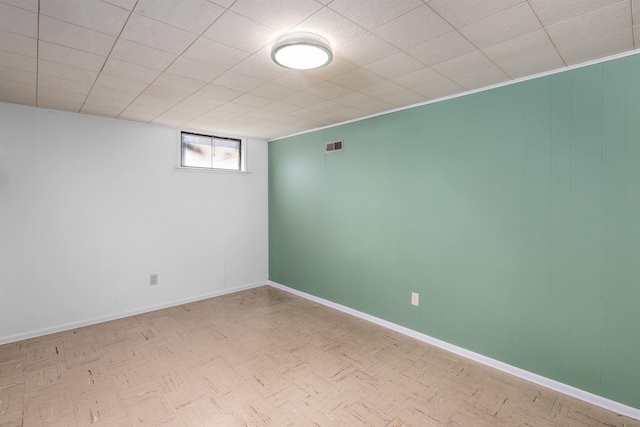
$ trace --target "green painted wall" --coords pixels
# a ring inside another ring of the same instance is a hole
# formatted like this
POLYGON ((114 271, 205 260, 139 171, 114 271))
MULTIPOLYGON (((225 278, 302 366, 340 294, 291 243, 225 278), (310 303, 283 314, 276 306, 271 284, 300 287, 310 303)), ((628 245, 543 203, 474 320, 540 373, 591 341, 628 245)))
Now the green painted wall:
POLYGON ((269 143, 270 280, 359 310, 524 369, 640 409, 640 165, 640 54, 567 72, 269 143), (345 152, 325 155, 324 144, 335 139, 345 139, 345 152), (420 292, 420 307, 410 306, 410 292, 420 292))

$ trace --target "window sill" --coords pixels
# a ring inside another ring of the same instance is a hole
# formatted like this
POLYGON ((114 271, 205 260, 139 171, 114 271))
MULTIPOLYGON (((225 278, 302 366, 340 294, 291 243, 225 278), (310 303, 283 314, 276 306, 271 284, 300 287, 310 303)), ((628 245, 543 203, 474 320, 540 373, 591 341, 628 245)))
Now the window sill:
POLYGON ((228 174, 243 175, 247 175, 251 173, 250 171, 224 170, 226 169, 202 168, 194 168, 190 167, 176 166, 175 169, 182 172, 187 172, 204 173, 208 174, 212 173, 217 174, 228 174))

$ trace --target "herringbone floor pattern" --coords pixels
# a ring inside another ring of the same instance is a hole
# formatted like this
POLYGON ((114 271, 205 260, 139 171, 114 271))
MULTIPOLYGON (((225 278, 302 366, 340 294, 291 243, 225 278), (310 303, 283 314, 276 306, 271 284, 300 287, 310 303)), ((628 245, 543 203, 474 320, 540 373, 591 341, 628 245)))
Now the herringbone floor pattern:
POLYGON ((640 422, 609 412, 470 361, 389 330, 270 287, 263 287, 92 326, 0 346, 0 426, 380 426, 640 426, 640 422))

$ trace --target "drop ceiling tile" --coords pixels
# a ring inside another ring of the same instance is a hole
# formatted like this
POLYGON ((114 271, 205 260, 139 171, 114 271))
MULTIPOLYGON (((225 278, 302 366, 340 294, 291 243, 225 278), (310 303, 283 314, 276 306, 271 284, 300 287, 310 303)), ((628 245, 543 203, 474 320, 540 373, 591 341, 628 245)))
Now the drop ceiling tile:
POLYGON ((83 93, 71 92, 64 90, 46 87, 38 87, 38 103, 39 107, 42 99, 59 100, 72 102, 75 104, 79 104, 78 111, 85 99, 86 99, 87 93, 83 93))
POLYGON ((206 0, 189 0, 188 5, 182 0, 138 0, 134 12, 164 23, 198 35, 202 34, 207 28, 221 16, 225 9, 206 0))
POLYGON ((160 108, 167 110, 175 106, 177 103, 175 100, 157 97, 146 94, 143 94, 135 98, 135 104, 143 105, 160 108))
POLYGON ((336 57, 334 57, 331 63, 327 66, 312 70, 308 70, 307 73, 325 80, 331 81, 331 80, 355 70, 359 68, 359 67, 351 63, 336 57))
POLYGON ((346 43, 336 52, 335 56, 352 63, 360 66, 364 66, 396 53, 400 50, 391 45, 372 33, 366 33, 346 43))
POLYGON ((330 99, 350 93, 352 90, 345 87, 331 82, 326 81, 306 90, 304 93, 313 95, 314 96, 325 99, 330 99))
POLYGON ((37 106, 41 108, 58 110, 74 112, 79 112, 82 106, 82 102, 78 101, 65 100, 56 98, 51 98, 39 95, 38 96, 37 106))
POLYGON ((251 55, 231 69, 234 71, 247 76, 267 81, 272 80, 286 73, 287 69, 276 65, 273 61, 264 59, 257 56, 251 55))
POLYGON ((97 72, 101 70, 105 63, 106 57, 90 53, 51 43, 41 40, 39 43, 39 57, 40 59, 65 65, 84 69, 97 72))
POLYGON ((93 84, 98 74, 97 72, 73 67, 44 60, 39 60, 38 67, 38 73, 41 74, 84 83, 93 84))
POLYGON ((248 92, 256 88, 264 83, 263 81, 237 73, 232 71, 228 71, 223 74, 214 80, 212 83, 219 86, 225 87, 243 92, 248 92))
POLYGON ((283 99, 282 101, 288 103, 295 105, 299 107, 309 107, 312 105, 321 103, 325 101, 325 99, 303 92, 300 92, 288 97, 283 99))
POLYGON ((382 59, 364 67, 365 69, 385 78, 394 78, 417 70, 426 67, 423 63, 415 59, 411 56, 403 52, 399 52, 395 54, 382 59))
MULTIPOLYGON (((255 108, 247 105, 241 104, 234 102, 228 102, 219 107, 214 111, 224 111, 238 115, 242 115, 254 110, 255 108)), ((213 111, 209 113, 210 115, 213 111)))
POLYGON ((280 33, 285 32, 306 19, 322 7, 322 5, 313 0, 237 0, 229 9, 255 21, 260 22, 270 27, 280 33))
POLYGON ((213 118, 221 121, 222 122, 231 120, 236 118, 240 115, 235 113, 215 109, 203 115, 203 117, 209 118, 213 118))
POLYGON ((122 110, 101 106, 89 104, 86 101, 81 108, 80 113, 93 115, 114 118, 120 114, 122 110))
POLYGON ((166 72, 160 75, 153 83, 161 86, 188 92, 191 94, 203 87, 206 83, 202 81, 188 78, 174 74, 166 72))
POLYGON ((38 33, 38 17, 37 13, 17 7, 11 6, 6 4, 0 3, 0 29, 8 32, 35 38, 38 33))
POLYGON ((640 0, 632 0, 632 10, 633 14, 632 18, 634 23, 634 27, 636 25, 640 25, 640 0))
POLYGON ((553 42, 557 46, 562 46, 570 44, 579 44, 585 40, 585 34, 588 34, 590 38, 601 36, 627 28, 631 28, 632 23, 629 13, 629 6, 627 2, 623 2, 582 15, 546 27, 547 31, 553 42))
POLYGON ((372 30, 424 4, 419 0, 405 0, 401 1, 393 0, 335 0, 329 4, 329 7, 352 21, 368 30, 372 30), (379 11, 384 11, 384 13, 379 13, 379 11))
POLYGON ((0 79, 0 91, 3 101, 8 102, 12 102, 9 100, 16 98, 26 100, 30 100, 29 105, 35 105, 36 97, 36 83, 31 84, 19 83, 0 79))
POLYGON ((85 0, 81 1, 73 0, 40 0, 40 10, 41 16, 47 16, 65 22, 73 24, 99 32, 115 36, 119 35, 126 21, 129 16, 129 12, 119 7, 97 0, 85 0))
POLYGON ((124 78, 101 73, 95 81, 95 85, 100 86, 105 88, 109 88, 121 90, 133 93, 138 94, 145 90, 148 86, 148 84, 143 82, 138 81, 124 78))
POLYGON ((278 101, 271 104, 265 106, 264 109, 270 111, 280 114, 288 114, 298 109, 299 106, 280 101, 278 101))
POLYGON ((429 99, 401 86, 398 84, 391 81, 385 81, 362 90, 362 92, 376 98, 394 105, 395 107, 416 104, 429 99))
POLYGON ((0 2, 9 5, 14 6, 34 12, 38 12, 38 0, 3 0, 0 2))
POLYGON ((45 41, 102 56, 107 56, 111 50, 115 41, 115 37, 89 29, 55 19, 45 16, 40 17, 39 35, 40 39, 45 41))
POLYGON ((94 85, 92 88, 88 98, 96 97, 97 98, 107 99, 111 99, 115 101, 119 101, 129 103, 136 99, 137 95, 136 93, 110 88, 94 85))
POLYGON ((235 1, 236 0, 208 0, 210 1, 221 6, 225 8, 229 8, 235 1))
POLYGON ((124 110, 118 117, 118 119, 127 120, 145 123, 148 123, 154 120, 156 117, 155 115, 149 114, 138 113, 124 110))
POLYGON ((167 52, 174 54, 180 54, 193 43, 197 35, 155 20, 146 17, 134 12, 129 19, 122 32, 120 38, 167 52))
POLYGON ((179 128, 185 123, 183 120, 179 119, 174 119, 162 116, 159 116, 152 120, 151 123, 159 125, 177 128, 179 128))
POLYGON ((450 32, 410 48, 405 51, 418 60, 428 65, 433 65, 450 59, 462 55, 478 50, 456 30, 450 32))
POLYGON ((391 44, 403 50, 454 30, 451 26, 428 6, 424 5, 416 9, 393 20, 374 30, 373 32, 380 37, 391 44))
POLYGON ((418 93, 430 99, 434 100, 445 97, 454 95, 465 91, 465 89, 451 80, 445 80, 437 82, 429 83, 415 87, 414 90, 418 93))
MULTIPOLYGON (((193 119, 193 115, 190 113, 179 111, 173 108, 166 111, 159 115, 155 121, 159 119, 163 119, 164 120, 169 119, 180 124, 192 119, 193 119)), ((198 114, 198 116, 200 115, 202 114, 198 114)))
POLYGON ((269 104, 275 102, 271 99, 249 93, 246 93, 234 99, 233 103, 247 106, 255 108, 261 108, 269 104))
POLYGON ((251 91, 251 94, 256 95, 270 99, 272 102, 275 101, 280 100, 288 96, 290 96, 296 93, 296 91, 292 89, 279 85, 272 83, 266 83, 262 85, 251 91))
POLYGON ((452 77, 452 80, 459 85, 469 90, 485 87, 500 83, 509 80, 509 76, 508 76, 496 66, 492 66, 492 67, 480 69, 473 72, 452 77))
POLYGON ((555 49, 551 49, 546 51, 534 53, 534 54, 498 62, 497 65, 513 79, 530 75, 544 72, 561 68, 565 65, 561 57, 555 49))
POLYGON ((242 15, 227 10, 202 36, 224 44, 249 53, 254 53, 273 41, 279 34, 274 30, 266 26, 252 20, 242 15), (241 27, 242 31, 238 31, 241 27))
POLYGON ((542 23, 546 26, 577 17, 617 3, 628 3, 628 0, 565 0, 561 1, 553 0, 529 0, 529 2, 542 23))
POLYGON ((174 104, 179 102, 183 100, 192 94, 191 92, 187 91, 170 88, 158 85, 159 84, 151 84, 144 90, 143 95, 147 95, 149 96, 174 102, 174 104))
POLYGON ((331 81, 353 90, 359 90, 365 87, 367 87, 385 80, 381 76, 365 69, 359 68, 334 79, 331 81))
POLYGON ((206 38, 200 37, 184 52, 183 56, 223 68, 231 68, 249 56, 248 53, 206 38))
POLYGON ((141 113, 147 115, 151 115, 155 117, 159 116, 167 110, 163 108, 156 106, 152 106, 141 104, 139 104, 134 101, 126 108, 125 113, 141 113))
POLYGON ((634 49, 636 49, 640 48, 640 25, 637 25, 633 27, 634 39, 634 49))
POLYGON ((101 0, 103 1, 110 4, 120 7, 129 11, 133 10, 137 1, 138 0, 101 0))
POLYGON ((110 54, 110 58, 162 71, 166 69, 178 56, 173 54, 119 38, 110 54))
POLYGON ((355 119, 369 115, 365 111, 351 107, 347 107, 337 111, 332 114, 345 121, 355 119))
POLYGON ((284 74, 273 80, 270 82, 301 91, 322 83, 324 80, 312 74, 303 71, 289 70, 284 74))
POLYGON ((93 88, 90 94, 86 97, 85 105, 90 105, 98 107, 102 107, 115 110, 121 111, 125 109, 129 105, 130 101, 125 101, 111 98, 107 98, 95 95, 93 88))
POLYGON ((29 37, 1 30, 0 31, 0 50, 32 57, 37 57, 37 43, 36 39, 29 37))
POLYGON ((488 1, 466 0, 459 0, 455 1, 447 0, 431 0, 428 4, 434 10, 456 28, 459 28, 486 17, 497 13, 523 2, 524 0, 492 0, 488 1))
POLYGON ((4 67, 27 72, 36 73, 37 69, 37 62, 35 58, 28 56, 16 54, 0 50, 0 63, 2 67, 4 67))
POLYGON ((180 56, 167 68, 167 72, 208 83, 213 80, 224 72, 223 68, 204 63, 184 56, 180 56))
POLYGON ((199 90, 196 94, 202 96, 206 97, 213 100, 226 102, 236 98, 244 93, 244 92, 237 90, 212 84, 208 84, 199 90))
POLYGON ((555 48, 545 31, 542 29, 527 33, 517 37, 487 47, 482 50, 489 59, 496 62, 502 62, 515 60, 524 56, 528 56, 550 50, 555 48))
POLYGON ((162 73, 158 70, 110 58, 106 63, 102 71, 102 73, 114 76, 128 79, 149 84, 155 80, 162 73))
POLYGON ((79 93, 86 95, 90 92, 92 85, 90 84, 67 80, 55 77, 40 74, 38 77, 38 88, 45 87, 65 91, 79 93))
POLYGON ((166 112, 177 112, 191 115, 196 116, 204 114, 211 110, 212 108, 190 104, 184 101, 175 105, 169 110, 166 112))
POLYGON ((338 13, 329 8, 322 8, 290 31, 311 32, 325 37, 329 42, 333 49, 339 49, 341 45, 365 33, 366 30, 338 13))
POLYGON ((216 108, 221 105, 227 101, 219 100, 215 100, 209 97, 207 97, 197 94, 193 94, 183 100, 180 104, 191 105, 195 107, 206 109, 208 111, 212 109, 216 108))
MULTIPOLYGON (((329 114, 334 111, 342 109, 346 107, 346 105, 340 103, 333 100, 326 100, 322 102, 314 104, 309 109, 327 114, 329 114)), ((290 114, 298 108, 297 106, 296 109, 290 111, 285 114, 290 114)))
POLYGON ((263 109, 257 109, 247 113, 247 116, 261 119, 266 120, 273 122, 280 123, 285 118, 282 114, 267 110, 263 109))
POLYGON ((471 42, 480 48, 482 48, 537 30, 542 29, 540 22, 527 2, 524 2, 510 8, 474 22, 466 26, 460 28, 460 32, 471 42))
POLYGON ((418 85, 426 83, 440 80, 443 76, 439 73, 433 69, 429 68, 425 68, 394 78, 393 82, 399 85, 403 86, 407 88, 411 88, 418 85))
POLYGON ((36 73, 32 72, 28 72, 11 68, 0 66, 0 79, 5 81, 26 84, 33 85, 35 86, 37 81, 36 77, 36 73))
POLYGON ((630 27, 622 30, 597 37, 589 38, 573 44, 559 46, 558 50, 565 62, 569 65, 576 64, 631 50, 633 49, 633 35, 630 27))
POLYGON ((462 75, 479 69, 491 67, 493 64, 481 51, 475 51, 437 64, 435 64, 432 68, 442 74, 449 77, 462 75))

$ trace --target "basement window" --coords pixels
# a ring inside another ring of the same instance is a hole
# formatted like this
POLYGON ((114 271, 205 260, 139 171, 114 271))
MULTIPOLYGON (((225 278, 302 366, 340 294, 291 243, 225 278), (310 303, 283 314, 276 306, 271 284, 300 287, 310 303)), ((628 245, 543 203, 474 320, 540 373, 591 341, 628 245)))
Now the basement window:
POLYGON ((181 167, 240 171, 242 170, 242 140, 240 139, 185 132, 181 132, 181 167))

